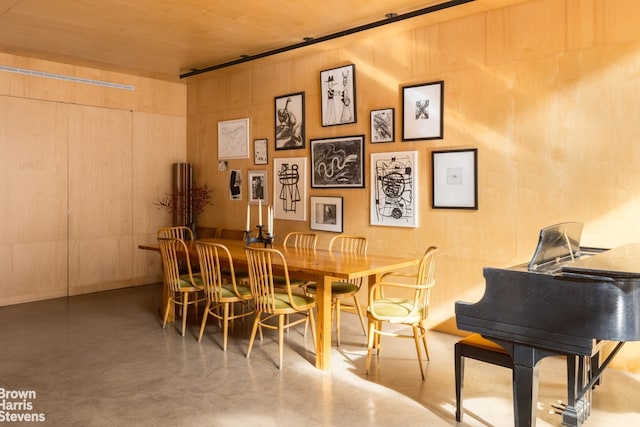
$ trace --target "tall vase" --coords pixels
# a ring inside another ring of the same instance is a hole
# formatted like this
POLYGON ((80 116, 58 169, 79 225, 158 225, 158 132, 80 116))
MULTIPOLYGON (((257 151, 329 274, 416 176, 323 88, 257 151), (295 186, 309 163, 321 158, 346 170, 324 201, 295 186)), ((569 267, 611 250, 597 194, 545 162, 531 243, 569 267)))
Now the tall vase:
POLYGON ((187 163, 175 163, 173 166, 173 194, 178 196, 175 202, 175 208, 172 214, 172 221, 174 226, 188 225, 192 222, 196 224, 191 211, 191 190, 193 186, 193 173, 191 164, 187 163))

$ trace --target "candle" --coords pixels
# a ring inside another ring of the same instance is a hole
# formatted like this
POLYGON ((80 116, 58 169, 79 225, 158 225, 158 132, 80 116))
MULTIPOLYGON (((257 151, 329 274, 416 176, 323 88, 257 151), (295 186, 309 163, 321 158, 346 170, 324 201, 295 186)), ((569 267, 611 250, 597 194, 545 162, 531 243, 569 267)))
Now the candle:
POLYGON ((273 237, 275 235, 274 230, 274 225, 273 221, 274 219, 274 215, 273 206, 270 206, 270 222, 269 227, 270 233, 273 237))
POLYGON ((250 231, 250 205, 248 202, 247 206, 247 210, 246 225, 246 231, 250 231))
POLYGON ((258 225, 261 226, 262 224, 262 206, 261 199, 259 199, 259 214, 258 225))

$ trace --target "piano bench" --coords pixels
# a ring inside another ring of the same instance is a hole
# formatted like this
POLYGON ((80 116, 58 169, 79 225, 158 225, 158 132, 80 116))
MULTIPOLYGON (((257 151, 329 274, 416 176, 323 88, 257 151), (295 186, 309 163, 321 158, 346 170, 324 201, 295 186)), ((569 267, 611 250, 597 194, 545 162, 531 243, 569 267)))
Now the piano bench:
POLYGON ((456 421, 461 422, 463 417, 462 404, 462 396, 464 373, 464 358, 469 358, 488 363, 508 368, 513 369, 513 363, 510 355, 499 345, 491 341, 484 338, 479 334, 473 334, 462 339, 455 344, 455 377, 456 399, 456 421))

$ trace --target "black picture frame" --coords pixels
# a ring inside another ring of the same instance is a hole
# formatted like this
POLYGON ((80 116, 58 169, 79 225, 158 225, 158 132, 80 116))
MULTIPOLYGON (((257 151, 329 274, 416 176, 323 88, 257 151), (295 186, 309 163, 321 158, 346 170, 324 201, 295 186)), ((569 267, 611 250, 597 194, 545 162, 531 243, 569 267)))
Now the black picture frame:
POLYGON ((403 108, 402 123, 402 140, 407 141, 437 139, 443 139, 443 131, 444 81, 437 81, 428 83, 406 86, 402 87, 402 104, 403 108))
POLYGON ((356 96, 356 85, 355 64, 347 65, 326 70, 320 71, 321 103, 321 122, 323 127, 337 125, 356 123, 357 119, 356 96))
POLYGON ((477 149, 457 149, 453 150, 432 151, 432 208, 437 209, 465 209, 478 210, 477 149))
POLYGON ((371 143, 378 143, 395 142, 395 108, 386 108, 384 109, 372 110, 370 114, 370 138, 371 143))
POLYGON ((310 140, 311 162, 311 188, 365 188, 364 163, 364 135, 354 135, 334 138, 320 139, 314 139, 310 140))
POLYGON ((274 123, 275 137, 275 150, 301 149, 305 147, 305 92, 294 93, 275 97, 274 102, 275 119, 274 123))

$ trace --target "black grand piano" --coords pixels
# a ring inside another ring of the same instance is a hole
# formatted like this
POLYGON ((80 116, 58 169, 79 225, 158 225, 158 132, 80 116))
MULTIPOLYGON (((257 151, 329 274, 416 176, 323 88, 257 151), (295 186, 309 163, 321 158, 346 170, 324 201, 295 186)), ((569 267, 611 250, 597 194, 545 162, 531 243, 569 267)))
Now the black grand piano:
POLYGON ((487 290, 477 303, 456 302, 455 307, 457 325, 459 329, 478 333, 504 347, 511 356, 514 364, 513 378, 514 420, 516 426, 535 426, 538 376, 537 365, 544 357, 561 355, 567 357, 568 381, 567 401, 562 413, 562 424, 569 426, 580 426, 589 415, 592 388, 598 382, 603 371, 625 342, 640 340, 640 244, 630 244, 607 250, 581 247, 580 242, 583 225, 577 222, 568 222, 547 227, 541 230, 537 247, 530 263, 506 268, 483 268, 487 290), (603 343, 608 343, 611 351, 600 361, 600 349, 603 343))

